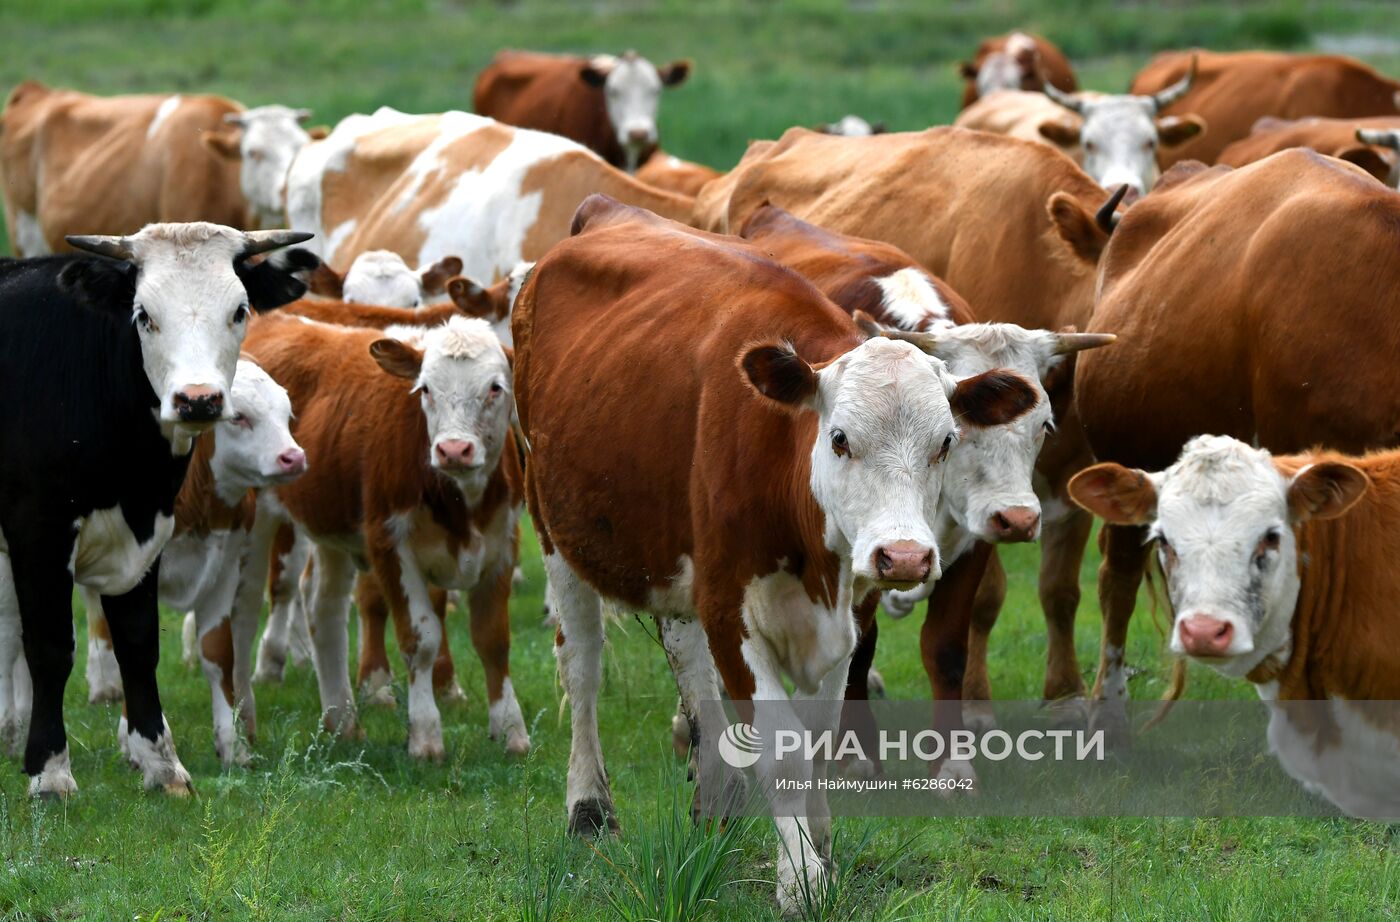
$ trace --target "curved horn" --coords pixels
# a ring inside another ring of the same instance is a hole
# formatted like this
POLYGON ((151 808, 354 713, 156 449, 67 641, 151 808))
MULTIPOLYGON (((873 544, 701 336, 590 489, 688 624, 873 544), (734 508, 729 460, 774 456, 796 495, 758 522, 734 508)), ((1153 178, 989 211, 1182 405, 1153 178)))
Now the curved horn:
POLYGON ((1098 211, 1095 216, 1095 223, 1106 234, 1111 236, 1117 225, 1119 219, 1116 210, 1129 189, 1128 184, 1124 183, 1116 190, 1098 211))
POLYGON ((223 121, 229 124, 243 126, 244 124, 244 113, 240 112, 229 112, 224 115, 223 121))
POLYGON ((120 236, 94 235, 68 235, 64 238, 69 245, 77 249, 120 260, 133 260, 133 252, 126 237, 120 236))
POLYGON ((1116 341, 1116 335, 1104 333, 1058 333, 1056 339, 1055 355, 1063 355, 1096 348, 1108 345, 1116 341))
POLYGON ((878 323, 868 313, 858 310, 853 314, 853 318, 858 327, 871 339, 877 336, 910 343, 925 353, 933 355, 938 345, 938 339, 935 334, 927 332, 909 332, 878 323))
POLYGON ((1056 88, 1042 71, 1041 78, 1044 85, 1043 92, 1053 101, 1065 108, 1083 116, 1083 101, 1072 94, 1067 94, 1056 88))
POLYGON ((1357 128, 1355 135, 1357 140, 1364 144, 1400 149, 1400 136, 1396 132, 1382 129, 1357 128))
POLYGON ((1154 111, 1160 112, 1164 108, 1180 99, 1189 91, 1197 74, 1198 56, 1193 53, 1187 74, 1178 82, 1150 96, 1154 106, 1154 111))
POLYGON ((304 242, 313 238, 314 233, 281 229, 269 230, 248 231, 244 233, 246 242, 241 256, 246 257, 291 245, 304 242))

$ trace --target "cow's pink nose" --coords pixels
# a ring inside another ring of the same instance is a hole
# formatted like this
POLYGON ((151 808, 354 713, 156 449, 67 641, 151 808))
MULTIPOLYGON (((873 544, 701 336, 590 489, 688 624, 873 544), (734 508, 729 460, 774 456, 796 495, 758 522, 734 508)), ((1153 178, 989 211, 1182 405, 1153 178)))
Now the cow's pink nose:
POLYGON ((1013 506, 991 515, 988 526, 993 537, 999 542, 1008 543, 1032 541, 1035 537, 1039 523, 1040 515, 1038 511, 1025 506, 1013 506))
POLYGON ((902 540, 877 548, 874 555, 875 568, 879 579, 897 582, 924 582, 928 577, 932 568, 933 550, 914 541, 902 540))
POLYGON ((295 448, 282 452, 277 459, 278 467, 281 473, 289 475, 303 473, 306 469, 306 457, 304 451, 299 448, 295 448))
POLYGON ((454 440, 442 440, 435 445, 435 453, 439 466, 447 468, 465 467, 473 465, 475 455, 475 443, 465 440, 454 440))
POLYGON ((1183 619, 1180 623, 1178 630, 1183 647, 1188 654, 1194 656, 1218 657, 1225 655, 1233 640, 1234 628, 1229 621, 1203 614, 1196 614, 1183 619))

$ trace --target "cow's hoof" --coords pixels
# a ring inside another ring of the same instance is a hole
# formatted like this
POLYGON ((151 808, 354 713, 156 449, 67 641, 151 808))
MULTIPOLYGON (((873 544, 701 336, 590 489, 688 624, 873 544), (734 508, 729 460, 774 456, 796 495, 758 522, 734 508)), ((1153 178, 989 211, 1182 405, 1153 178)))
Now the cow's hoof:
POLYGON ((436 697, 438 701, 445 704, 450 703, 465 703, 467 700, 467 696, 459 684, 454 680, 444 687, 435 691, 436 697))
POLYGON ((397 699, 392 686, 386 684, 375 687, 362 686, 361 698, 365 706, 390 710, 397 710, 397 699))
POLYGON ((940 796, 947 798, 973 796, 978 795, 978 781, 975 769, 970 761, 947 759, 941 765, 935 777, 940 784, 937 789, 940 796))
POLYGON ((260 662, 252 678, 253 683, 260 685, 282 685, 284 674, 285 663, 272 664, 265 662, 260 662))
POLYGON ((873 760, 866 758, 849 757, 838 761, 837 768, 839 775, 844 778, 862 780, 867 780, 875 778, 877 773, 876 764, 873 760))
POLYGON ((1124 703, 1120 701, 1099 701, 1092 707, 1088 723, 1090 732, 1095 733, 1102 732, 1106 749, 1119 751, 1128 750, 1132 745, 1132 735, 1124 703))
POLYGON ((1088 725, 1090 717, 1090 710, 1087 700, 1082 696, 1083 695, 1047 700, 1046 705, 1053 726, 1057 729, 1083 729, 1088 725))
POLYGON ((334 709, 325 713, 322 721, 323 729, 328 733, 342 740, 354 742, 365 739, 364 732, 358 724, 356 714, 352 709, 348 709, 344 712, 334 709))
POLYGON ((103 704, 120 702, 124 697, 122 688, 120 684, 103 683, 91 685, 89 689, 89 704, 103 704))
POLYGON ((690 756, 691 744, 691 725, 687 716, 683 713, 678 713, 673 716, 671 725, 672 743, 673 749, 677 757, 682 760, 688 760, 690 756))
POLYGON ((963 719, 965 725, 968 729, 978 733, 983 733, 998 729, 999 725, 994 708, 990 701, 980 700, 965 700, 962 705, 963 719))
POLYGON ((604 834, 615 834, 620 830, 611 802, 600 798, 589 798, 576 802, 570 811, 568 830, 571 835, 589 838, 595 838, 604 834))
POLYGON ((31 777, 28 789, 30 796, 42 799, 55 800, 66 798, 77 793, 77 785, 72 775, 67 750, 50 757, 41 772, 31 777))
POLYGON ((430 730, 415 732, 411 728, 408 749, 410 756, 416 759, 432 762, 442 762, 445 757, 445 751, 441 735, 441 731, 438 727, 435 732, 430 730))
POLYGON ((528 754, 532 748, 532 744, 527 732, 522 729, 517 730, 513 729, 507 733, 505 748, 507 755, 514 757, 522 757, 528 754))
POLYGON ((180 799, 192 798, 195 794, 195 790, 191 780, 186 776, 183 781, 177 780, 169 782, 161 786, 162 792, 167 796, 180 799))

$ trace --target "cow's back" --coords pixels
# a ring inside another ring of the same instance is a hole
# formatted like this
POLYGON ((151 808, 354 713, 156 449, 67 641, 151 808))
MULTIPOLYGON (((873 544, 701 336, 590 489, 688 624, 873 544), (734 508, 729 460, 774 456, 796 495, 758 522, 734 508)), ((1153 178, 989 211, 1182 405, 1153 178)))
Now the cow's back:
POLYGON ((1302 149, 1285 151, 1237 171, 1218 166, 1145 198, 1124 216, 1101 262, 1101 293, 1090 329, 1119 334, 1115 348, 1081 356, 1075 381, 1076 401, 1097 457, 1157 470, 1170 464, 1188 438, 1201 433, 1227 434, 1283 453, 1321 444, 1351 452, 1395 443, 1400 435, 1400 392, 1393 387, 1393 357, 1400 348, 1400 279, 1388 277, 1400 236, 1400 198, 1358 168, 1302 149))
MULTIPOLYGON (((1366 118, 1335 118, 1312 117, 1293 120, 1265 119, 1255 125, 1248 136, 1232 143, 1223 150, 1218 159, 1221 164, 1237 167, 1250 164, 1283 150, 1296 147, 1306 147, 1330 156, 1340 156, 1364 146, 1355 134, 1359 128, 1393 130, 1400 129, 1400 114, 1393 116, 1378 116, 1366 118)), ((1379 179, 1385 181, 1386 175, 1379 175, 1379 179)))
POLYGON ((1255 122, 1266 116, 1288 119, 1316 116, 1344 118, 1397 114, 1396 84, 1358 61, 1344 56, 1291 54, 1270 52, 1215 53, 1195 51, 1159 53, 1133 80, 1132 93, 1146 94, 1160 91, 1185 76, 1195 55, 1199 68, 1191 90, 1162 112, 1167 115, 1197 114, 1206 120, 1207 130, 1181 144, 1162 150, 1158 156, 1164 168, 1186 159, 1214 163, 1228 144, 1249 135, 1255 122))
POLYGON ((582 81, 581 70, 588 63, 586 58, 507 50, 500 52, 479 76, 474 89, 474 108, 477 113, 514 126, 558 134, 589 148, 615 166, 623 165, 626 157, 612 130, 603 91, 582 81))

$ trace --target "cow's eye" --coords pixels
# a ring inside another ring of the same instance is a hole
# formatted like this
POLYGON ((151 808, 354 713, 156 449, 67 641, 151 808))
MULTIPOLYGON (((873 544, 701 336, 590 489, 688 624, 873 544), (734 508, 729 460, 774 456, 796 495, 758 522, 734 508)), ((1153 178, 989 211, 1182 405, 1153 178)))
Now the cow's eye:
POLYGON ((235 311, 233 315, 232 324, 237 325, 245 322, 248 316, 248 309, 247 305, 240 305, 235 311))
POLYGON ((141 329, 148 332, 154 329, 154 325, 147 311, 142 307, 138 306, 135 311, 135 319, 141 329))
POLYGON ((1264 534, 1259 541, 1256 551, 1255 558, 1256 562, 1262 565, 1269 553, 1278 551, 1281 543, 1281 531, 1276 528, 1270 528, 1264 534))
POLYGON ((938 464, 945 460, 950 450, 953 439, 953 435, 949 434, 944 440, 939 451, 934 459, 933 463, 938 464))
POLYGON ((503 384, 493 381, 490 386, 490 393, 494 396, 501 394, 504 390, 503 384))
POLYGON ((420 389, 421 393, 426 397, 432 398, 431 392, 427 384, 421 384, 420 389))
POLYGON ((247 417, 244 413, 238 412, 231 418, 231 422, 240 428, 251 430, 253 426, 252 420, 247 417))
POLYGON ((1096 152, 1097 146, 1095 142, 1090 141, 1086 141, 1084 144, 1085 151, 1091 153, 1096 152))
POLYGON ((848 440, 846 435, 843 430, 838 428, 832 430, 830 437, 833 451, 838 456, 849 456, 850 452, 848 440))

